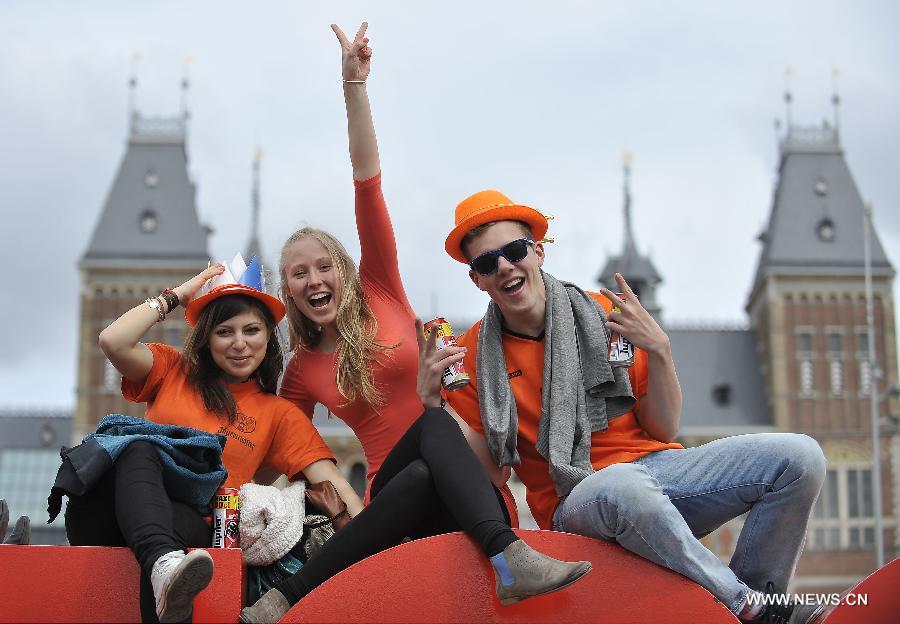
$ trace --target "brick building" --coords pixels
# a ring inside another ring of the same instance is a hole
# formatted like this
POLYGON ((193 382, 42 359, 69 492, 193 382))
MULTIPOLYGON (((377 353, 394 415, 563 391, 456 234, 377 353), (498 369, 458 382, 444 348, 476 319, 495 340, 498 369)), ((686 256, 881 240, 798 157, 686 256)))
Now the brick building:
MULTIPOLYGON (((880 460, 885 560, 896 558, 900 544, 895 522, 900 510, 900 441, 896 417, 897 361, 893 286, 894 270, 873 228, 869 227, 874 304, 875 352, 878 370, 874 374, 870 367, 864 277, 864 205, 845 159, 837 127, 826 123, 819 127, 788 126, 780 142, 778 172, 768 225, 759 238, 762 248, 746 305, 749 327, 667 327, 684 395, 681 440, 691 446, 724 436, 764 431, 791 431, 809 434, 818 440, 828 461, 827 479, 811 519, 806 548, 793 583, 801 591, 839 591, 852 585, 876 568, 872 432, 870 421, 870 393, 877 392, 880 414, 880 460)), ((660 319, 654 289, 661 279, 649 259, 638 253, 631 231, 626 164, 626 234, 623 254, 610 259, 597 280, 613 289, 612 272, 619 271, 641 291, 641 298, 660 319)), ((744 519, 738 518, 704 539, 725 560, 729 559, 744 519)))
MULTIPOLYGON (((125 153, 86 250, 79 264, 81 282, 76 403, 73 436, 78 439, 92 431, 103 416, 112 412, 143 416, 144 406, 129 403, 121 397, 120 377, 99 348, 98 335, 110 322, 148 297, 157 295, 163 289, 182 283, 203 268, 210 257, 207 248, 208 230, 199 221, 195 204, 195 187, 189 176, 186 148, 186 116, 167 118, 147 118, 133 112, 125 153)), ((177 314, 150 329, 144 339, 181 346, 187 325, 177 314)))

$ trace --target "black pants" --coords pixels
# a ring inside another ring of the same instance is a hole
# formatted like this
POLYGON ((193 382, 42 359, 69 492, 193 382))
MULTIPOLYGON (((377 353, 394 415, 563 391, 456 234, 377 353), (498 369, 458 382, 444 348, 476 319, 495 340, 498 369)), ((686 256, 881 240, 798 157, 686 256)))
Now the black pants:
POLYGON ((392 449, 373 481, 370 504, 339 532, 294 575, 276 587, 293 605, 316 587, 342 570, 366 557, 401 543, 405 537, 417 538, 463 530, 478 543, 487 557, 494 556, 518 539, 510 528, 509 518, 502 498, 469 446, 456 422, 443 409, 434 408, 426 410, 392 449))
MULTIPOLYGON (((150 581, 152 566, 162 554, 191 547, 209 547, 211 540, 211 529, 193 507, 170 499, 163 484, 162 465, 154 445, 147 442, 133 442, 121 453, 113 467, 96 486, 82 497, 70 497, 65 514, 65 525, 69 543, 74 546, 126 546, 132 549, 141 568, 140 600, 142 620, 146 622, 157 622, 154 597, 150 581)), ((96 571, 98 580, 102 578, 102 571, 96 571)))

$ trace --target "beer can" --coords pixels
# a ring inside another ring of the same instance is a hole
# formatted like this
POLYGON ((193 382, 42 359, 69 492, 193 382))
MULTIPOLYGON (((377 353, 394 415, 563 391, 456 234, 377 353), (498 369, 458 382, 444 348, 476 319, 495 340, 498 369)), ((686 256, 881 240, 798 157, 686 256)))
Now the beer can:
MULTIPOLYGON (((438 317, 427 322, 423 327, 424 335, 427 340, 433 330, 437 333, 435 343, 437 348, 440 349, 451 346, 456 346, 456 340, 450 325, 443 317, 438 317)), ((464 387, 469 383, 469 375, 465 372, 463 361, 461 360, 446 368, 442 375, 442 385, 448 391, 454 391, 464 387)))
MULTIPOLYGON (((634 362, 634 348, 632 343, 626 338, 614 330, 610 332, 609 357, 609 362, 611 366, 618 367, 631 367, 634 362)), ((621 308, 614 302, 610 312, 620 312, 621 308)), ((615 293, 618 297, 624 300, 624 293, 615 293)))
POLYGON ((239 492, 238 488, 222 487, 217 490, 213 500, 212 519, 212 548, 239 548, 239 523, 240 509, 239 492))

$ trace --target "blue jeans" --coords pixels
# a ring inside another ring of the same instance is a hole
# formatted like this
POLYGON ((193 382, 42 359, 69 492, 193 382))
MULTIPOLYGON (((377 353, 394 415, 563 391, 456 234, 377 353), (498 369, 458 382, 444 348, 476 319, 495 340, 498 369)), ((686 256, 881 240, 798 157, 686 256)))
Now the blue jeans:
POLYGON ((610 540, 647 559, 675 571, 703 586, 735 613, 741 611, 749 589, 763 590, 768 580, 780 591, 785 591, 802 550, 809 516, 825 477, 825 458, 817 442, 804 434, 770 433, 734 436, 689 449, 657 451, 631 463, 613 464, 583 479, 555 511, 553 528, 557 530, 610 540), (728 567, 697 540, 731 519, 749 511, 734 554, 728 567))

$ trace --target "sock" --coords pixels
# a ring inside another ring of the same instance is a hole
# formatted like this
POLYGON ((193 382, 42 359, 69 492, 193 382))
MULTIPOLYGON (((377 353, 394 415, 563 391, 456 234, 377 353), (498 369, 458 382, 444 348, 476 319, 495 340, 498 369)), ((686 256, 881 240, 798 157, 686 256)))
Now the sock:
POLYGON ((502 552, 489 558, 496 572, 499 576, 501 583, 505 586, 509 586, 515 584, 515 578, 510 569, 503 553, 502 552))
POLYGON ((764 604, 761 599, 763 595, 762 593, 751 590, 748 593, 748 598, 745 602, 741 610, 736 616, 743 622, 753 622, 760 616, 761 616, 764 610, 764 604), (754 599, 754 603, 750 602, 749 597, 752 593, 760 599, 754 599))

